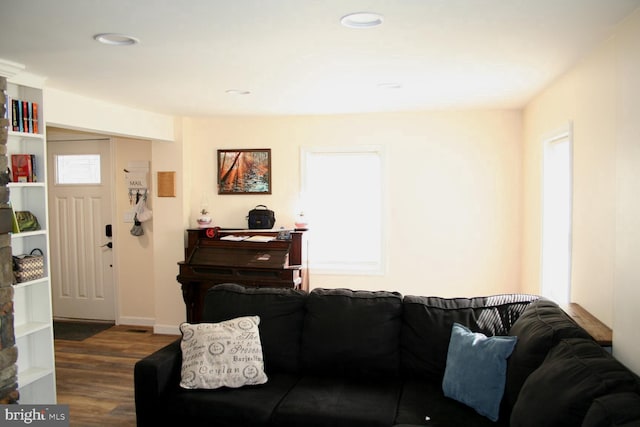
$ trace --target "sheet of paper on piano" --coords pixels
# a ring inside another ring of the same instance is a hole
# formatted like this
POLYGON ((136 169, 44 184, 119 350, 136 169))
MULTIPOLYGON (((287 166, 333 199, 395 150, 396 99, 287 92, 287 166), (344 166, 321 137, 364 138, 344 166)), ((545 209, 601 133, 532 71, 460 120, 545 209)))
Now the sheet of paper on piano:
POLYGON ((275 240, 275 237, 271 236, 258 235, 254 235, 249 237, 245 239, 245 241, 254 242, 269 242, 275 240))
POLYGON ((231 241, 242 241, 248 239, 248 236, 229 235, 228 235, 221 237, 220 240, 231 241))

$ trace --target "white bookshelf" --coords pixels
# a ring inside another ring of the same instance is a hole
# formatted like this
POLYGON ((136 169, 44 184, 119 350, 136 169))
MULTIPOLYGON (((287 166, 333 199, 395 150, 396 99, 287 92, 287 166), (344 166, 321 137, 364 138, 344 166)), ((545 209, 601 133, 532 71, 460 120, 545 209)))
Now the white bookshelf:
POLYGON ((45 265, 45 277, 14 285, 14 328, 18 353, 18 387, 20 394, 19 402, 25 404, 56 404, 56 391, 51 288, 49 277, 49 246, 46 173, 46 143, 42 81, 22 77, 18 74, 15 78, 8 78, 7 91, 9 98, 38 103, 38 133, 18 132, 11 130, 11 105, 9 105, 10 130, 8 135, 7 152, 11 168, 11 154, 35 154, 35 175, 38 182, 14 182, 9 184, 11 205, 15 211, 24 210, 31 211, 37 218, 42 230, 18 233, 12 233, 11 239, 13 255, 29 254, 33 249, 39 248, 44 253, 45 265))

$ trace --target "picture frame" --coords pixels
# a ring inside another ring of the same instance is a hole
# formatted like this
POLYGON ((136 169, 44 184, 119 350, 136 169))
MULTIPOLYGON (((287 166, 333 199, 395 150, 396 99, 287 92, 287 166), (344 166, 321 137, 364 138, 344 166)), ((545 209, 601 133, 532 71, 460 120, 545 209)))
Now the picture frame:
POLYGON ((157 171, 157 189, 158 197, 176 197, 176 171, 157 171))
POLYGON ((272 194, 271 175, 271 149, 219 149, 217 152, 217 178, 218 194, 272 194))

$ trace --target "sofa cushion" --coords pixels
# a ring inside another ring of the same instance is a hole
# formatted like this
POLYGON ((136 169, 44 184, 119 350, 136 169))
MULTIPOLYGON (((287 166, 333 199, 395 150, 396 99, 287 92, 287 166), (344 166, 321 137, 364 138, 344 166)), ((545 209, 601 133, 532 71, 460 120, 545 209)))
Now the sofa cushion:
POLYGON ((166 395, 158 404, 157 411, 162 410, 166 416, 162 418, 160 425, 191 426, 190 427, 202 426, 239 427, 265 427, 270 425, 270 420, 278 404, 299 379, 296 375, 284 373, 275 373, 270 375, 268 382, 262 385, 244 387, 239 389, 225 388, 213 390, 195 390, 179 389, 170 395, 166 395))
POLYGON ((402 367, 406 376, 417 376, 441 383, 444 374, 451 329, 454 322, 464 325, 474 332, 479 332, 488 336, 499 335, 507 335, 512 325, 529 304, 538 297, 521 293, 472 298, 450 298, 405 296, 403 304, 404 308, 401 342, 402 367))
POLYGON ((279 406, 272 420, 272 425, 278 427, 388 427, 392 424, 396 415, 397 404, 400 393, 400 384, 399 379, 331 377, 327 376, 317 377, 308 376, 301 379, 285 397, 279 406))
POLYGON ((299 372, 299 355, 305 302, 307 294, 299 290, 280 288, 247 288, 234 284, 224 284, 215 286, 208 291, 205 298, 202 322, 218 322, 242 316, 251 316, 256 315, 260 317, 260 336, 263 349, 265 368, 267 374, 277 371, 295 373, 299 372))
POLYGON ((183 335, 181 341, 182 361, 180 386, 189 389, 199 388, 206 389, 216 389, 224 386, 235 388, 247 385, 263 384, 268 380, 264 370, 263 357, 258 326, 260 321, 259 316, 245 316, 217 323, 181 324, 180 329, 183 335))
POLYGON ((474 332, 455 322, 452 329, 443 383, 443 391, 445 395, 469 406, 494 422, 499 418, 501 400, 503 396, 506 374, 507 359, 516 344, 517 338, 502 336, 487 337, 483 334, 474 332))
POLYGON ((638 381, 636 376, 591 339, 572 338, 560 341, 549 353, 540 367, 531 374, 524 383, 511 415, 511 427, 538 427, 542 425, 568 427, 581 425, 586 414, 595 399, 611 393, 626 392, 638 392, 638 381))
POLYGON ((303 365, 306 371, 316 374, 324 374, 340 377, 391 376, 399 374, 399 340, 402 310, 402 302, 400 294, 393 292, 354 291, 345 289, 314 289, 309 295, 307 301, 307 313, 304 323, 301 352, 303 365))
POLYGON ((594 400, 585 417, 582 427, 625 426, 632 426, 630 425, 640 426, 640 395, 636 393, 628 393, 617 393, 605 395, 594 400))
POLYGON ((581 338, 590 339, 589 334, 575 323, 556 303, 547 299, 541 298, 528 306, 509 331, 509 335, 518 336, 518 343, 508 361, 507 370, 507 378, 505 390, 505 402, 508 408, 512 408, 525 381, 530 374, 541 365, 548 352, 563 338, 581 338))
POLYGON ((459 402, 444 396, 441 384, 431 381, 414 378, 404 380, 395 423, 399 425, 416 425, 434 427, 450 427, 454 426, 475 427, 491 427, 508 426, 508 417, 500 417, 496 423, 481 415, 471 408, 459 402))

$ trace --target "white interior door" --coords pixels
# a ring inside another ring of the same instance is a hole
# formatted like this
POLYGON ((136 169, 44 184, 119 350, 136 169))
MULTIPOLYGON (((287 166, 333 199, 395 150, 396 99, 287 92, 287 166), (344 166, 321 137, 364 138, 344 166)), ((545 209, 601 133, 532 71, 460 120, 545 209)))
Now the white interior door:
POLYGON ((107 226, 112 224, 111 181, 111 144, 109 139, 89 139, 91 140, 48 141, 49 218, 50 222, 51 272, 53 315, 58 318, 75 318, 105 320, 115 320, 115 301, 113 265, 112 238, 107 236, 107 226))

